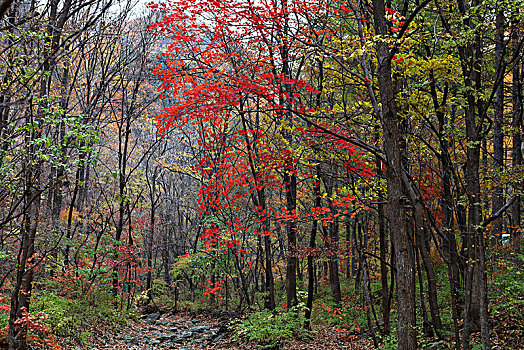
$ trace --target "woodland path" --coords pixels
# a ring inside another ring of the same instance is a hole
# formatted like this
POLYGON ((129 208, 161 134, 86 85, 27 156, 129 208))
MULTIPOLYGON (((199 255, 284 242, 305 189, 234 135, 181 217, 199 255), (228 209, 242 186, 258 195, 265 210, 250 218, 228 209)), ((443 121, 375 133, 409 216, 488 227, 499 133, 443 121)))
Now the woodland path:
MULTIPOLYGON (((155 312, 154 314, 144 315, 138 322, 132 323, 126 327, 111 334, 100 335, 93 344, 83 348, 94 350, 110 349, 121 350, 127 349, 134 350, 150 349, 154 350, 173 349, 182 350, 229 349, 254 350, 258 348, 252 343, 238 341, 232 338, 232 332, 227 328, 231 320, 228 316, 221 317, 201 315, 161 315, 155 312)), ((373 349, 372 342, 366 339, 350 340, 342 334, 337 332, 335 328, 317 327, 313 333, 313 339, 306 341, 295 341, 281 348, 286 350, 319 349, 349 349, 358 350, 373 349)))
POLYGON ((158 350, 165 349, 191 350, 198 349, 227 349, 240 348, 236 342, 231 343, 230 331, 226 327, 228 320, 201 316, 193 317, 186 315, 161 315, 157 313, 152 314, 143 315, 141 319, 114 333, 100 336, 94 344, 87 347, 94 350, 109 349, 154 349, 158 350))

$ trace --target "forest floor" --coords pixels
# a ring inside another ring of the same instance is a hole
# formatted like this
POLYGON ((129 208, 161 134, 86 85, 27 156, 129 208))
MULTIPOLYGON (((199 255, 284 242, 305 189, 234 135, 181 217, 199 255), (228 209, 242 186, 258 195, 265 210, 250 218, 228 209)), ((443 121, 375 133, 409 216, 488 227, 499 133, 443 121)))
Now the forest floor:
MULTIPOLYGON (((232 332, 228 327, 232 320, 231 315, 225 314, 221 316, 213 315, 188 313, 173 315, 162 315, 156 314, 144 315, 141 319, 111 333, 104 332, 94 337, 92 344, 81 348, 94 350, 109 349, 154 349, 158 350, 169 349, 187 350, 204 349, 256 349, 255 344, 242 340, 235 339, 232 332)), ((358 350, 373 349, 373 341, 366 339, 353 339, 333 328, 319 326, 315 326, 311 339, 304 340, 290 339, 289 344, 283 344, 282 349, 292 350, 307 349, 345 349, 358 350)))
MULTIPOLYGON (((122 350, 126 349, 135 350, 149 349, 153 350, 176 349, 180 350, 223 349, 256 350, 257 346, 252 342, 235 338, 229 326, 238 318, 234 313, 186 312, 173 315, 167 314, 161 315, 157 313, 142 316, 140 320, 131 323, 124 327, 109 332, 100 328, 98 332, 94 332, 91 344, 75 347, 74 350, 86 349, 95 350, 109 349, 122 350)), ((359 350, 375 349, 372 339, 366 338, 359 338, 341 331, 335 327, 330 327, 314 324, 310 339, 292 339, 278 348, 283 350, 324 349, 359 350)), ((509 322, 502 327, 494 327, 492 337, 493 349, 522 349, 524 332, 507 326, 509 322)), ((427 349, 451 349, 451 343, 435 341, 431 347, 423 347, 427 349)), ((476 333, 472 338, 480 343, 480 335, 476 333)), ((498 319, 496 323, 502 321, 498 319)))

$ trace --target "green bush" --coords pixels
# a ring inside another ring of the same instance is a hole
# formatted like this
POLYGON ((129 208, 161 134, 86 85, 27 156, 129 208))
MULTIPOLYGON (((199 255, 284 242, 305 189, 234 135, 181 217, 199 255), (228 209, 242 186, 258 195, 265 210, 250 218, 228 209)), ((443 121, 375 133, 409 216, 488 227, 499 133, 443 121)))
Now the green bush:
POLYGON ((263 310, 249 314, 247 318, 235 325, 233 327, 237 337, 245 338, 251 341, 255 341, 258 347, 264 349, 277 349, 281 347, 283 343, 287 342, 294 338, 302 338, 309 334, 303 327, 304 323, 303 310, 305 305, 299 304, 300 305, 287 312, 283 310, 279 312, 272 312, 268 310, 263 310))
POLYGON ((62 295, 48 289, 34 291, 31 313, 43 312, 49 316, 45 320, 45 324, 49 326, 55 335, 80 343, 86 343, 92 335, 93 327, 100 328, 105 326, 110 327, 117 325, 123 325, 130 319, 137 317, 135 310, 120 310, 116 308, 113 295, 106 291, 97 291, 96 294, 82 297, 78 295, 72 296, 67 294, 62 295))

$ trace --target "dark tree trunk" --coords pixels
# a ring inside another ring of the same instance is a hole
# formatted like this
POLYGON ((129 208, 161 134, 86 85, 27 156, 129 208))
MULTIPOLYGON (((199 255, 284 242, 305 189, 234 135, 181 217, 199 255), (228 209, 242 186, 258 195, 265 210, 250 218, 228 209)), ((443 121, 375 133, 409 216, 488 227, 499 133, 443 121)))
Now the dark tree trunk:
MULTIPOLYGON (((25 171, 24 211, 21 229, 21 237, 20 248, 17 259, 16 281, 11 293, 11 308, 8 323, 8 336, 9 350, 23 350, 27 349, 26 335, 28 328, 24 325, 19 325, 14 322, 23 316, 23 312, 29 312, 30 300, 32 290, 34 271, 30 264, 35 263, 34 259, 35 249, 35 241, 39 219, 40 201, 40 195, 39 182, 41 174, 40 164, 29 161, 25 171)), ((35 154, 31 152, 29 157, 35 154)))
MULTIPOLYGON (((463 346, 464 350, 470 350, 469 338, 472 332, 480 328, 484 348, 489 350, 489 333, 487 315, 487 279, 484 255, 483 231, 481 227, 482 221, 481 193, 479 172, 481 144, 483 139, 484 106, 482 101, 475 96, 482 90, 482 50, 480 34, 477 34, 459 50, 461 56, 464 80, 466 88, 464 93, 466 101, 465 120, 467 144, 465 171, 466 192, 468 200, 468 214, 467 231, 463 235, 464 239, 463 246, 465 250, 467 261, 465 273, 465 284, 464 331, 463 346)), ((465 30, 474 29, 475 25, 470 13, 466 10, 467 6, 463 0, 458 0, 459 12, 464 16, 469 16, 464 19, 465 30)))
MULTIPOLYGON (((339 226, 339 222, 338 218, 333 218, 329 226, 329 234, 327 238, 327 248, 329 252, 329 259, 328 263, 329 267, 329 281, 335 305, 339 306, 341 302, 341 292, 339 275, 338 256, 339 226)), ((331 174, 325 174, 324 179, 324 184, 328 198, 332 198, 336 187, 335 181, 336 175, 336 165, 331 174)), ((336 211, 332 200, 329 200, 329 206, 332 216, 336 211)))
POLYGON ((352 245, 351 252, 351 273, 353 277, 355 277, 357 273, 358 267, 358 259, 356 246, 357 242, 357 229, 358 221, 356 217, 352 222, 351 227, 352 225, 351 233, 352 231, 351 247, 352 245))
MULTIPOLYGON (((396 94, 392 77, 391 61, 389 45, 386 41, 379 40, 377 44, 378 82, 382 108, 381 113, 381 121, 384 134, 384 149, 386 154, 387 166, 386 176, 387 180, 388 216, 390 224, 391 239, 395 247, 397 276, 397 301, 398 323, 398 349, 403 350, 417 350, 416 314, 415 310, 416 300, 415 296, 414 259, 412 241, 407 228, 406 209, 405 209, 407 194, 402 181, 402 173, 404 169, 403 130, 401 129, 402 119, 397 113, 396 94)), ((385 38, 388 38, 388 27, 385 12, 385 5, 383 0, 373 1, 373 14, 376 34, 385 38)))
MULTIPOLYGON (((276 306, 275 301, 275 294, 273 270, 270 231, 270 222, 267 214, 265 214, 267 209, 265 187, 259 188, 260 183, 259 174, 253 158, 256 156, 257 150, 252 147, 251 142, 248 136, 248 124, 245 116, 244 105, 242 99, 239 106, 243 129, 247 132, 244 135, 248 152, 248 160, 253 178, 254 185, 257 189, 257 195, 254 199, 256 204, 259 208, 261 214, 260 218, 262 222, 262 227, 264 238, 264 255, 265 283, 267 295, 265 299, 265 309, 274 310, 276 306)), ((257 128, 259 127, 257 117, 257 128)))
MULTIPOLYGON (((318 222, 317 218, 314 218, 311 231, 309 246, 311 250, 307 257, 308 265, 307 269, 308 271, 308 291, 306 304, 305 317, 305 329, 311 329, 310 325, 314 294, 315 277, 314 266, 314 258, 315 260, 314 252, 316 245, 316 238, 318 222)), ((320 208, 321 204, 320 174, 321 170, 319 165, 317 165, 316 174, 317 172, 317 178, 315 181, 314 192, 315 200, 314 204, 314 208, 320 208)))
MULTIPOLYGON (((27 146, 25 163, 23 169, 24 182, 23 205, 23 218, 20 230, 21 236, 20 249, 17 258, 16 281, 11 294, 11 309, 8 322, 8 350, 25 350, 27 346, 27 327, 14 324, 17 319, 21 317, 24 311, 29 312, 33 283, 34 267, 27 265, 35 263, 35 242, 40 215, 41 193, 42 160, 36 155, 40 152, 37 140, 42 139, 42 130, 26 131, 26 141, 27 146)), ((60 13, 57 12, 59 0, 55 0, 50 3, 47 28, 49 51, 45 51, 40 80, 39 93, 41 98, 48 97, 51 84, 52 74, 55 69, 54 58, 60 47, 60 35, 68 17, 72 0, 65 0, 60 13)), ((48 104, 44 101, 39 105, 35 117, 31 106, 25 111, 26 125, 38 125, 43 117, 48 104)))
POLYGON ((415 255, 417 274, 419 280, 420 302, 420 306, 422 314, 423 326, 423 331, 426 337, 430 337, 433 336, 433 330, 430 324, 427 313, 427 309, 424 296, 425 296, 424 290, 424 286, 422 278, 422 272, 420 266, 420 261, 418 252, 419 250, 418 248, 415 255))
POLYGON ((146 236, 146 245, 145 247, 147 260, 146 265, 147 263, 146 289, 149 291, 147 296, 151 299, 153 297, 152 292, 152 272, 153 266, 152 262, 153 250, 153 246, 155 231, 155 221, 156 211, 158 200, 156 193, 156 185, 158 173, 157 167, 155 165, 151 179, 149 177, 146 168, 146 179, 148 184, 149 190, 150 204, 151 204, 149 221, 150 219, 150 227, 149 231, 146 236))
MULTIPOLYGON (((504 204, 503 191, 503 187, 498 183, 504 166, 504 138, 503 127, 504 105, 504 83, 503 78, 505 67, 503 63, 504 57, 504 10, 498 7, 495 24, 496 28, 495 41, 495 65, 496 63, 495 79, 499 81, 496 91, 494 105, 495 109, 494 122, 493 156, 494 160, 494 169, 495 193, 493 197, 492 210, 493 214, 499 211, 504 204)), ((502 227, 502 219, 498 219, 494 225, 494 234, 493 243, 497 244, 501 241, 502 227)), ((498 5, 500 6, 500 0, 498 5)))
MULTIPOLYGON (((387 258, 388 244, 386 235, 385 214, 383 200, 384 202, 384 195, 380 189, 378 192, 378 215, 379 237, 380 260, 381 282, 381 306, 383 326, 383 333, 386 335, 390 334, 391 329, 390 316, 390 312, 391 310, 388 280, 388 273, 387 258)), ((382 175, 382 163, 377 157, 376 164, 377 174, 382 175)))
POLYGON ((348 218, 345 220, 346 240, 346 245, 345 249, 346 257, 346 280, 348 281, 350 280, 352 275, 351 272, 352 271, 351 266, 351 235, 351 222, 348 218))
MULTIPOLYGON (((522 164, 522 132, 523 101, 522 92, 522 60, 519 58, 515 63, 512 74, 512 92, 513 118, 511 123, 513 135, 512 140, 512 165, 515 170, 522 164)), ((511 210, 511 239, 515 248, 515 256, 518 256, 520 252, 520 242, 519 238, 520 234, 521 218, 521 201, 519 197, 513 204, 511 210)), ((519 35, 519 31, 514 31, 512 39, 514 43, 514 45, 518 47, 519 35)), ((518 48, 516 48, 514 54, 519 56, 518 48)))
POLYGON ((271 243, 269 235, 264 236, 265 269, 265 276, 266 290, 268 294, 265 303, 265 307, 270 310, 274 310, 276 306, 275 301, 275 295, 274 280, 272 268, 271 243))
POLYGON ((450 122, 439 107, 446 104, 449 91, 446 84, 445 91, 441 102, 438 98, 434 76, 431 73, 431 79, 430 88, 433 104, 438 120, 438 137, 440 149, 440 155, 439 159, 441 168, 442 188, 443 197, 441 200, 441 209, 444 219, 442 230, 444 235, 443 242, 443 249, 448 258, 448 280, 450 285, 452 314, 455 335, 456 349, 460 349, 460 338, 458 325, 459 315, 460 314, 459 307, 460 273, 459 258, 458 254, 454 228, 453 201, 451 187, 453 176, 453 166, 449 152, 449 145, 451 137, 449 130, 450 128, 450 122))
POLYGON ((298 305, 297 294, 297 285, 296 280, 297 258, 296 254, 297 236, 297 229, 295 220, 293 217, 296 211, 296 198, 297 182, 296 176, 291 169, 286 169, 284 175, 284 180, 286 192, 286 208, 288 212, 292 217, 288 220, 286 227, 287 240, 288 246, 288 251, 286 271, 286 297, 288 309, 298 305))
MULTIPOLYGON (((115 239, 118 243, 121 241, 124 228, 124 220, 127 197, 126 189, 127 187, 127 168, 128 154, 129 140, 131 132, 131 122, 128 116, 124 122, 124 125, 119 125, 118 167, 118 187, 119 191, 118 202, 118 216, 115 231, 115 239)), ((119 272, 118 268, 114 268, 112 273, 113 277, 113 287, 112 292, 115 299, 115 305, 118 305, 117 294, 118 296, 119 282, 119 272)), ((115 246, 113 259, 117 261, 119 257, 118 249, 115 246)))
MULTIPOLYGON (((428 287, 428 299, 429 303, 433 329, 439 337, 442 329, 442 324, 440 316, 440 311, 438 306, 436 278, 429 254, 429 241, 427 233, 427 228, 425 224, 425 219, 421 202, 421 198, 415 193, 413 188, 408 182, 406 185, 411 201, 413 204, 414 231, 416 239, 415 242, 421 257, 425 272, 426 272, 428 287)), ((418 252, 416 256, 418 260, 418 252)), ((417 259, 417 264, 419 263, 417 259)))

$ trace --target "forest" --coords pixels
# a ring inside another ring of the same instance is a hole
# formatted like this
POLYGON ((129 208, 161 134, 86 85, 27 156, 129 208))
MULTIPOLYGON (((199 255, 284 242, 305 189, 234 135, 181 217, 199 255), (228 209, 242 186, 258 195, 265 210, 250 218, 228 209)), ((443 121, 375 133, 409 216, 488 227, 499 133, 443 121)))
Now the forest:
POLYGON ((524 0, 154 0, 148 3, 136 0, 0 0, 0 348, 11 350, 48 349, 435 349, 524 349, 524 238, 521 234, 524 194, 524 0))

